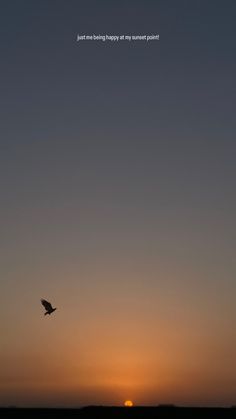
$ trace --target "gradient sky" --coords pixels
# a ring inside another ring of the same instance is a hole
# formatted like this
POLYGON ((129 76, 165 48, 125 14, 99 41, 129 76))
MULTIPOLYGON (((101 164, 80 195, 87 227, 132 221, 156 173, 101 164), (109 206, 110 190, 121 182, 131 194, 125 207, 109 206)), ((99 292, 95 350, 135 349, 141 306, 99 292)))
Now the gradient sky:
POLYGON ((228 405, 236 403, 236 350, 235 213, 236 145, 235 141, 236 5, 234 0, 101 0, 97 1, 83 0, 1 0, 0 26, 1 74, 0 180, 1 184, 0 253, 0 332, 0 405, 37 406, 78 406, 88 404, 122 404, 127 398, 138 404, 177 403, 187 405, 228 405), (112 43, 75 42, 78 34, 160 34, 160 42, 112 43), (44 318, 40 298, 46 298, 59 308, 52 316, 44 318))

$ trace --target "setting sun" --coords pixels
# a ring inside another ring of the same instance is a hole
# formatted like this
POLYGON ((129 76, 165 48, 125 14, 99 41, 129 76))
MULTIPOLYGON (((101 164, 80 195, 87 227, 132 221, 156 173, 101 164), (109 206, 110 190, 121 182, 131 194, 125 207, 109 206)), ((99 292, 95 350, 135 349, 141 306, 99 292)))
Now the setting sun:
POLYGON ((124 406, 129 407, 133 407, 133 402, 130 400, 128 400, 124 402, 124 406))

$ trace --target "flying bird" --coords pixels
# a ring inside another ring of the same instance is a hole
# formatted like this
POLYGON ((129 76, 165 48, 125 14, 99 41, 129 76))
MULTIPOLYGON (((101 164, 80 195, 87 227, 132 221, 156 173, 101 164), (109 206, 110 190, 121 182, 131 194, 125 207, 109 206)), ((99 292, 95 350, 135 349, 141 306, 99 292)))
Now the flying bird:
POLYGON ((53 313, 56 309, 57 308, 53 308, 50 302, 47 301, 43 299, 41 299, 41 302, 44 307, 46 311, 44 314, 45 315, 49 314, 49 315, 53 313))

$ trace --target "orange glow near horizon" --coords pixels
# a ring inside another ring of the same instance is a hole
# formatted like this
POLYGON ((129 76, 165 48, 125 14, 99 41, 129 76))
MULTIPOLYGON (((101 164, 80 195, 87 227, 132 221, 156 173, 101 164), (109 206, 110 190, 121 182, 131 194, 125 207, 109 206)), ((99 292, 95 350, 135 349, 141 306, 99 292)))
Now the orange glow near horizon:
MULTIPOLYGON (((88 316, 86 306, 80 297, 79 310, 72 294, 70 301, 72 307, 64 302, 65 292, 58 293, 55 299, 60 309, 54 317, 47 320, 43 319, 39 300, 39 313, 32 312, 32 316, 25 318, 25 312, 21 312, 20 301, 16 300, 18 328, 15 332, 13 326, 2 351, 2 381, 0 388, 2 404, 49 405, 74 406, 92 404, 123 404, 124 397, 130 395, 128 401, 135 400, 135 405, 149 405, 163 403, 185 404, 183 403, 213 404, 217 398, 223 404, 230 404, 234 397, 227 387, 228 371, 232 368, 230 360, 233 359, 233 340, 232 343, 232 359, 228 350, 223 365, 213 361, 224 351, 225 340, 221 341, 216 329, 209 335, 204 327, 199 328, 198 322, 203 323, 204 306, 197 317, 191 315, 191 327, 188 327, 188 318, 180 311, 172 313, 173 304, 169 305, 168 317, 156 315, 154 323, 151 318, 156 311, 156 302, 150 293, 148 302, 142 299, 142 312, 138 311, 134 300, 132 306, 135 311, 135 317, 122 297, 123 307, 122 313, 118 309, 121 297, 117 291, 116 299, 110 296, 111 301, 103 306, 103 311, 99 310, 101 300, 99 294, 89 296, 90 311, 88 316), (222 382, 225 386, 226 392, 222 394, 222 382), (174 320, 174 314, 178 322, 178 329, 174 320), (78 319, 75 326, 71 318, 78 319), (198 339, 201 331, 201 340, 198 339), (17 352, 14 350, 17 343, 17 352)), ((8 324, 12 325, 12 313, 7 305, 4 312, 9 318, 8 324)), ((188 314, 194 308, 188 307, 188 314)), ((162 306, 162 311, 166 313, 166 308, 162 306)), ((158 307, 163 303, 160 299, 158 307)))
POLYGON ((127 400, 124 402, 124 406, 127 407, 133 407, 133 402, 131 400, 127 400))

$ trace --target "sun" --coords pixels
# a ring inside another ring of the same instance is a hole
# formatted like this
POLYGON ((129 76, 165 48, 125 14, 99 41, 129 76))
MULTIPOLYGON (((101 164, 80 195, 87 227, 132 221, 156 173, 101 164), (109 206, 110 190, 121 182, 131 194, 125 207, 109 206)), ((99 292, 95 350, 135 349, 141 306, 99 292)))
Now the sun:
POLYGON ((133 402, 131 400, 127 400, 124 402, 124 406, 127 407, 133 407, 133 402))

